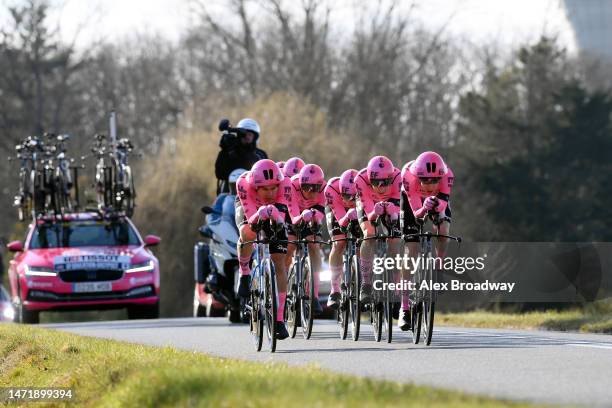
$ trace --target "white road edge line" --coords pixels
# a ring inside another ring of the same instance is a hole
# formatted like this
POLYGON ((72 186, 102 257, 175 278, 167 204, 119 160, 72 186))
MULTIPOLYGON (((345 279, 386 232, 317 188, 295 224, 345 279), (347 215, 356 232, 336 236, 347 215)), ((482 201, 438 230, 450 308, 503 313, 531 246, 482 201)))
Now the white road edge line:
POLYGON ((584 344, 574 343, 570 343, 568 344, 564 344, 568 346, 581 347, 587 347, 596 348, 607 349, 612 350, 612 344, 606 344, 608 345, 600 344, 584 344))

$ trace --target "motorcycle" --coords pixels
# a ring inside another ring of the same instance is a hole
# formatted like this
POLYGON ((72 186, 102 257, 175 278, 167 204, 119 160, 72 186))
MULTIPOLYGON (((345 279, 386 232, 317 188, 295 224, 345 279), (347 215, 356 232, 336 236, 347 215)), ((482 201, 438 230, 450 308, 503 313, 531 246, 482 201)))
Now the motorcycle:
MULTIPOLYGON (((219 195, 212 206, 206 206, 202 207, 206 223, 199 228, 200 235, 205 238, 205 242, 197 242, 194 248, 194 275, 195 281, 194 306, 193 313, 194 317, 220 317, 227 314, 231 323, 238 323, 242 321, 240 300, 237 294, 240 275, 237 253, 238 229, 235 223, 235 189, 229 193, 224 193, 219 195)), ((247 170, 237 169, 230 174, 229 181, 230 185, 234 185, 239 176, 247 170)))

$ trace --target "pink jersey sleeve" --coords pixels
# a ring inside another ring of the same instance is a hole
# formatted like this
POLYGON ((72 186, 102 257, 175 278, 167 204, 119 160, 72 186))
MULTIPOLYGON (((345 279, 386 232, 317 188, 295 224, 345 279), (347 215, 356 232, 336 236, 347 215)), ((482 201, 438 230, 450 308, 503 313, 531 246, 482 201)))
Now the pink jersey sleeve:
POLYGON ((401 190, 402 182, 401 172, 399 169, 395 168, 392 181, 390 195, 389 199, 392 200, 396 200, 399 202, 401 194, 401 190))
POLYGON ((420 192, 420 184, 417 178, 409 172, 409 168, 412 162, 408 162, 402 169, 401 175, 402 177, 402 187, 406 194, 412 211, 415 217, 419 218, 423 218, 426 214, 422 207, 422 200, 420 192))
POLYGON ((291 189, 291 201, 288 205, 289 213, 293 224, 297 224, 301 218, 301 213, 299 205, 299 194, 301 194, 299 188, 299 183, 298 179, 299 175, 295 175, 290 179, 286 178, 290 184, 291 189))
POLYGON ((373 215, 374 207, 374 201, 372 195, 372 189, 369 183, 367 175, 366 169, 362 169, 358 174, 355 180, 355 184, 358 192, 358 196, 362 206, 364 212, 369 218, 373 215))
POLYGON ((249 180, 250 176, 250 172, 244 172, 238 179, 236 183, 239 199, 243 208, 244 213, 247 220, 251 223, 251 218, 256 215, 258 209, 254 190, 250 184, 249 180))
POLYGON ((450 167, 447 166, 448 168, 446 175, 441 179, 439 187, 439 191, 436 197, 438 198, 439 202, 437 209, 438 213, 444 213, 449 202, 452 189, 454 181, 454 175, 450 167))
POLYGON ((327 205, 331 210, 336 220, 340 220, 342 218, 346 215, 346 210, 343 205, 341 196, 339 190, 339 176, 331 179, 325 188, 324 192, 326 200, 327 205))

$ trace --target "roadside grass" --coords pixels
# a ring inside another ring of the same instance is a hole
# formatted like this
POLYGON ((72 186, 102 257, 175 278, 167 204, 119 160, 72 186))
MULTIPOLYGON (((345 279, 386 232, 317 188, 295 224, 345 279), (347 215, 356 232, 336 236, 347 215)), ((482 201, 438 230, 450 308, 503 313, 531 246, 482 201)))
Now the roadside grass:
POLYGON ((576 331, 594 333, 603 333, 612 334, 612 300, 605 300, 592 303, 580 309, 575 309, 560 311, 555 310, 541 311, 535 311, 524 313, 502 313, 480 310, 463 313, 441 313, 436 315, 436 324, 450 326, 485 328, 532 329, 539 329, 563 331, 576 331))
MULTIPOLYGON (((1 324, 0 329, 0 387, 71 387, 76 395, 77 406, 96 407, 195 407, 214 406, 225 407, 244 406, 249 407, 300 406, 367 406, 498 407, 507 406, 518 407, 530 405, 468 395, 457 392, 385 381, 378 381, 333 373, 314 366, 296 367, 275 363, 259 363, 213 357, 200 353, 181 351, 168 347, 161 348, 79 336, 54 330, 11 324, 1 324)), ((39 403, 38 406, 75 406, 73 402, 39 403)))

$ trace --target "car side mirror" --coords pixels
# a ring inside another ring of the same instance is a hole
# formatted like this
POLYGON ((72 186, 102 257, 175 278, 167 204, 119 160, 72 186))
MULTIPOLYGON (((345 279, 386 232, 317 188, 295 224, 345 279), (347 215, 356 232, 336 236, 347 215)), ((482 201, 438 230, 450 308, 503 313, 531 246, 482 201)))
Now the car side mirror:
POLYGON ((12 241, 7 245, 7 249, 11 252, 22 252, 23 250, 23 245, 21 241, 12 241))
POLYGON ((156 246, 161 243, 161 238, 157 236, 153 235, 148 235, 144 238, 144 242, 146 247, 151 247, 156 246))

